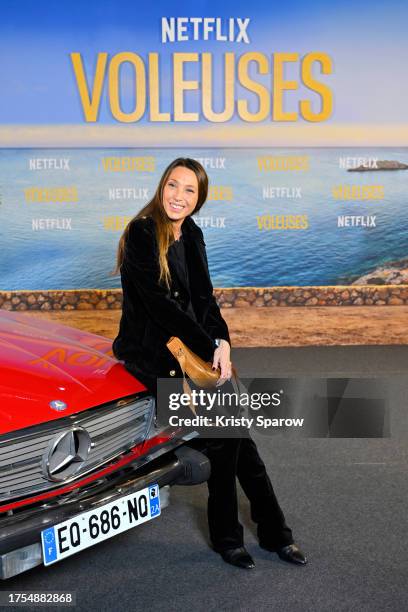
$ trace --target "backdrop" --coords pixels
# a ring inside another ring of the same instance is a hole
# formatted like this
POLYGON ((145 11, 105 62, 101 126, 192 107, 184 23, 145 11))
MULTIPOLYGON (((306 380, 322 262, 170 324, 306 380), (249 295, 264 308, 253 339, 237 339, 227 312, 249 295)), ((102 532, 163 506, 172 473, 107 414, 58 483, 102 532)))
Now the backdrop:
POLYGON ((204 232, 215 287, 319 286, 356 283, 407 284, 408 253, 406 191, 408 164, 406 102, 408 95, 406 72, 407 43, 404 28, 408 15, 408 5, 394 0, 389 4, 354 2, 293 2, 282 8, 281 3, 213 2, 177 3, 176 9, 160 1, 149 7, 128 2, 90 1, 86 3, 19 0, 2 2, 0 33, 2 95, 0 99, 0 277, 2 290, 119 288, 119 278, 112 275, 118 238, 129 220, 151 197, 164 167, 178 155, 199 159, 210 174, 210 197, 196 220, 204 232))

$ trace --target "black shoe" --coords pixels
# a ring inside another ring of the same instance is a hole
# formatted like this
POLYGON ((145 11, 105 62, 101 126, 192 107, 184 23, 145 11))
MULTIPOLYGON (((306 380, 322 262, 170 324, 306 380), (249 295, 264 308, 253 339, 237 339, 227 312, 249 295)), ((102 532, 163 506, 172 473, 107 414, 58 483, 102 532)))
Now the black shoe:
POLYGON ((303 552, 299 549, 297 545, 293 543, 279 548, 271 547, 264 543, 260 542, 260 547, 271 552, 276 552, 281 559, 285 561, 299 565, 304 565, 307 563, 307 559, 303 552))
POLYGON ((238 567, 246 569, 251 569, 255 567, 254 561, 250 555, 244 547, 240 547, 236 548, 230 549, 220 552, 222 558, 225 562, 238 567))
POLYGON ((277 553, 280 558, 285 561, 299 565, 304 565, 307 563, 307 559, 303 552, 299 549, 297 545, 293 543, 283 547, 277 550, 277 553))

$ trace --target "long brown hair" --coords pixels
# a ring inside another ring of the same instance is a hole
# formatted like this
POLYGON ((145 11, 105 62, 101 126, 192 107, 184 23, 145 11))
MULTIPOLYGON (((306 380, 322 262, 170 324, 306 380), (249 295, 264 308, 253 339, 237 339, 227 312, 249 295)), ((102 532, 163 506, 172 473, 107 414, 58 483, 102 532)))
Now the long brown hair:
POLYGON ((131 220, 127 225, 119 241, 117 252, 117 260, 114 274, 119 274, 124 258, 125 246, 131 223, 135 220, 145 216, 150 216, 155 222, 155 228, 159 254, 159 263, 160 269, 159 282, 164 282, 169 289, 171 277, 167 259, 168 248, 174 240, 174 234, 172 228, 171 222, 166 213, 163 204, 163 195, 164 187, 172 171, 177 167, 181 166, 190 169, 195 173, 198 183, 198 199, 197 204, 192 214, 196 214, 202 207, 207 197, 208 189, 208 177, 206 172, 202 165, 194 159, 188 158, 177 158, 167 166, 161 177, 155 193, 152 198, 131 220))

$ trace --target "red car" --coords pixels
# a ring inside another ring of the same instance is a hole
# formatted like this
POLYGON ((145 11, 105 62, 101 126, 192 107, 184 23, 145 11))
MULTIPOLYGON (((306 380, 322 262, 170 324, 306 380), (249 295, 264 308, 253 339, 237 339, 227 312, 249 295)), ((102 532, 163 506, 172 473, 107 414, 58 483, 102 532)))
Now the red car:
POLYGON ((155 401, 143 386, 111 354, 111 341, 106 338, 19 313, 0 310, 0 578, 8 578, 42 563, 48 565, 157 516, 168 501, 168 484, 194 484, 205 481, 209 474, 209 463, 205 456, 187 446, 181 432, 158 429, 155 420, 155 401))

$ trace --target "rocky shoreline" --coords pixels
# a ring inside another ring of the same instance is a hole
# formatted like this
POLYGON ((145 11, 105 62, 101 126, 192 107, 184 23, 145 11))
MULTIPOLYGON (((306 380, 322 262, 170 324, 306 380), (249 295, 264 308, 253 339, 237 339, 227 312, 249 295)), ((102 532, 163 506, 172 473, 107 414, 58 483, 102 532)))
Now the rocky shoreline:
POLYGON ((362 164, 355 168, 350 168, 346 171, 351 172, 359 172, 380 171, 385 170, 387 171, 404 170, 408 169, 408 165, 404 163, 396 161, 390 160, 378 160, 374 166, 367 166, 362 164))
POLYGON ((361 276, 354 280, 350 279, 350 285, 399 285, 408 284, 408 258, 404 258, 400 260, 391 261, 381 265, 375 269, 361 276))

